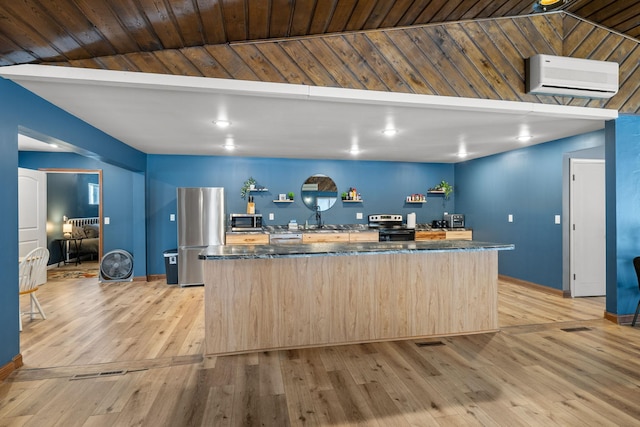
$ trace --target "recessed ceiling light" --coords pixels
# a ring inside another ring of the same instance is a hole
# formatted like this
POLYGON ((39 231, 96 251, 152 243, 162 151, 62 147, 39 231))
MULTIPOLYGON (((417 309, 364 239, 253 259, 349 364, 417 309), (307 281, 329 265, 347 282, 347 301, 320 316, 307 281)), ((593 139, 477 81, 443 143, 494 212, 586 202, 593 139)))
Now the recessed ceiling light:
POLYGON ((352 146, 350 150, 350 154, 353 155, 357 155, 361 152, 360 151, 358 147, 359 146, 352 146))
POLYGON ((531 140, 532 138, 532 136, 530 135, 521 135, 517 137, 517 140, 521 142, 527 142, 531 140))
POLYGON ((214 123, 215 125, 221 128, 225 128, 230 126, 231 124, 231 122, 226 120, 218 120, 214 121, 214 123))
POLYGON ((226 144, 223 145, 223 149, 224 148, 228 151, 232 151, 236 148, 235 145, 226 143, 226 144))
POLYGON ((463 158, 467 157, 468 153, 465 151, 459 151, 457 155, 459 158, 463 158))
POLYGON ((393 136, 397 134, 399 130, 391 128, 387 128, 382 131, 383 134, 387 136, 393 136))

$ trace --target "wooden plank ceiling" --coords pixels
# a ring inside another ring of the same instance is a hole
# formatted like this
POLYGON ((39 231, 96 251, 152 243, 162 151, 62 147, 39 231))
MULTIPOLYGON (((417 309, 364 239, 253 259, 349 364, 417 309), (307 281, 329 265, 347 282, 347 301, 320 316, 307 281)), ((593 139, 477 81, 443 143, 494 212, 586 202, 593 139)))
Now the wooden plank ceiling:
POLYGON ((570 13, 532 14, 532 1, 509 0, 108 0, 99 2, 88 0, 0 0, 0 64, 41 63, 93 68, 277 82, 463 97, 509 100, 615 108, 628 114, 640 111, 639 60, 640 2, 633 0, 568 0, 563 9, 570 13), (524 94, 524 59, 536 53, 543 53, 615 61, 621 65, 621 92, 609 101, 536 96, 524 94))
MULTIPOLYGON (((511 0, 214 0, 105 0, 101 1, 81 0, 0 0, 0 65, 28 63, 67 61, 137 52, 144 52, 263 39, 292 37, 409 26, 465 20, 517 16, 531 13, 533 1, 511 0)), ((633 0, 569 0, 563 9, 578 16, 636 38, 640 35, 640 2, 633 0)))

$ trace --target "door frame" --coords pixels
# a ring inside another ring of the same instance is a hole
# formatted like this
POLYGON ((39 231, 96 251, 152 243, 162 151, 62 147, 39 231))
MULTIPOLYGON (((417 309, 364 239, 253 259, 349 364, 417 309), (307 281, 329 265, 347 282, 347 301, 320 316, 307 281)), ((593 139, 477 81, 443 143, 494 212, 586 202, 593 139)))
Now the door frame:
POLYGON ((98 260, 101 260, 103 255, 103 234, 104 230, 103 223, 103 176, 102 169, 78 169, 56 168, 41 168, 38 170, 48 173, 88 174, 98 174, 99 196, 99 207, 98 211, 99 223, 99 247, 98 260))

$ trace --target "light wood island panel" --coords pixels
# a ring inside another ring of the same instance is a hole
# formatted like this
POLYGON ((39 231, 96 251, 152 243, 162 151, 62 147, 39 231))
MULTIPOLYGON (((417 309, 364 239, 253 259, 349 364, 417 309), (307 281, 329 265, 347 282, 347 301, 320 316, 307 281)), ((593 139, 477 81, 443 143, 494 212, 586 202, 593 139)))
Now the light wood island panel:
POLYGON ((446 233, 444 230, 440 231, 434 231, 430 230, 426 231, 417 230, 415 233, 415 241, 442 240, 446 239, 446 233))
POLYGON ((487 332, 497 330, 497 251, 481 251, 423 252, 395 254, 370 254, 358 256, 321 256, 256 259, 218 259, 205 261, 205 354, 239 353, 280 348, 290 348, 423 337, 487 332))
POLYGON ((349 240, 351 242, 375 242, 379 241, 379 231, 367 231, 365 232, 351 232, 349 240))
POLYGON ((245 245, 269 244, 269 234, 247 233, 226 233, 225 239, 227 245, 238 245, 236 244, 245 245))
POLYGON ((415 234, 415 240, 418 241, 441 240, 472 240, 473 234, 472 230, 417 230, 415 234))
POLYGON ((303 243, 316 243, 339 242, 349 242, 351 233, 347 232, 338 232, 336 233, 302 233, 302 239, 303 243))
POLYGON ((453 239, 466 240, 472 240, 472 231, 470 230, 447 230, 446 232, 446 236, 445 238, 449 240, 453 239))

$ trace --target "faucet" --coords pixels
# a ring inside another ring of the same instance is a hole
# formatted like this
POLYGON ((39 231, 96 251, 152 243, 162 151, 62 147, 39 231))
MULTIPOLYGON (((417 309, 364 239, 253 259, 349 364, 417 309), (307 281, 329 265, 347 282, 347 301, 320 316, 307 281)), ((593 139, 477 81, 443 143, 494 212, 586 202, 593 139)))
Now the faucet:
POLYGON ((322 228, 321 213, 320 206, 318 205, 316 205, 316 209, 315 216, 318 228, 322 228))

